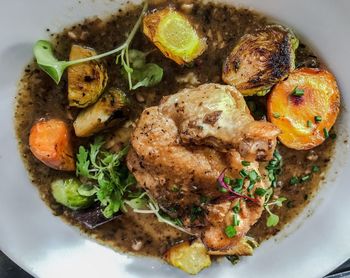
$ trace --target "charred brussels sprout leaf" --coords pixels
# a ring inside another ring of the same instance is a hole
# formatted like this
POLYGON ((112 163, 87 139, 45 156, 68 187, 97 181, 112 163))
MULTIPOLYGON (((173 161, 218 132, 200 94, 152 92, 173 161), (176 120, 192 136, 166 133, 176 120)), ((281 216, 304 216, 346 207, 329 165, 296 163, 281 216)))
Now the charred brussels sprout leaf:
POLYGON ((299 42, 292 32, 278 25, 272 25, 259 29, 252 33, 246 34, 242 37, 224 62, 222 78, 227 84, 234 85, 244 96, 257 95, 261 96, 267 94, 273 85, 286 77, 295 67, 295 50, 297 49, 299 42))
POLYGON ((207 49, 206 38, 200 35, 186 16, 171 8, 166 8, 151 13, 145 16, 143 20, 143 32, 159 49, 164 55, 179 64, 183 64, 191 62, 203 53, 207 49))
MULTIPOLYGON (((129 50, 130 76, 132 85, 131 89, 136 89, 140 87, 149 87, 153 86, 157 84, 162 80, 163 74, 163 69, 156 64, 152 63, 146 63, 146 58, 147 54, 143 52, 136 50, 129 50)), ((128 72, 124 66, 122 69, 122 73, 125 79, 128 79, 128 72)))

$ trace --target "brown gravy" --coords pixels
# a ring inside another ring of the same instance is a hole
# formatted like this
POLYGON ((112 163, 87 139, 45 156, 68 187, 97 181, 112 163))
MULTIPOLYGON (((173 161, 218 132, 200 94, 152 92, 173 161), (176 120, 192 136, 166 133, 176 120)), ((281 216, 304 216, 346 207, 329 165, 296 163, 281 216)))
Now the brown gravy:
MULTIPOLYGON (((169 245, 188 236, 164 224, 158 222, 153 215, 127 213, 108 223, 93 230, 89 230, 79 225, 68 210, 55 202, 50 192, 50 184, 56 177, 67 177, 75 174, 52 170, 33 157, 28 146, 28 139, 30 128, 35 121, 43 117, 58 117, 71 124, 78 110, 68 108, 66 93, 66 77, 57 85, 32 62, 26 68, 19 88, 15 117, 19 148, 33 183, 38 189, 42 198, 56 215, 60 216, 73 225, 77 225, 81 230, 102 243, 119 250, 144 255, 160 256, 169 245)), ((223 5, 195 3, 191 9, 180 4, 171 3, 191 15, 208 39, 209 48, 202 56, 189 66, 182 67, 165 58, 140 32, 136 35, 132 47, 144 51, 152 51, 148 59, 162 66, 165 74, 162 83, 152 88, 144 88, 128 92, 127 84, 120 74, 120 68, 114 62, 114 56, 104 59, 108 70, 110 86, 116 86, 127 92, 131 99, 133 116, 135 119, 145 107, 157 104, 162 96, 172 94, 191 83, 195 85, 210 82, 222 83, 221 76, 221 69, 223 61, 238 39, 244 34, 269 23, 269 19, 252 11, 223 5)), ((317 190, 331 157, 334 143, 332 139, 328 139, 325 143, 311 151, 295 151, 278 144, 278 148, 283 158, 284 167, 280 176, 277 190, 280 196, 289 198, 283 207, 275 210, 280 217, 280 222, 275 228, 267 228, 265 213, 248 234, 260 242, 277 233, 301 211, 317 190), (313 165, 317 165, 321 170, 317 173, 313 173, 310 180, 297 185, 290 185, 289 181, 292 176, 300 176, 309 173, 313 165)), ((140 12, 140 7, 131 7, 125 11, 120 11, 106 20, 90 19, 68 28, 64 29, 62 33, 52 35, 55 42, 56 55, 60 58, 67 59, 72 42, 95 48, 97 52, 103 52, 114 48, 124 41, 124 33, 131 29, 140 12)), ((302 42, 297 52, 297 66, 320 67, 317 57, 302 42)), ((258 110, 255 117, 260 118, 264 115, 266 98, 247 98, 255 103, 258 110)), ((88 140, 75 138, 74 146, 89 144, 88 140)))

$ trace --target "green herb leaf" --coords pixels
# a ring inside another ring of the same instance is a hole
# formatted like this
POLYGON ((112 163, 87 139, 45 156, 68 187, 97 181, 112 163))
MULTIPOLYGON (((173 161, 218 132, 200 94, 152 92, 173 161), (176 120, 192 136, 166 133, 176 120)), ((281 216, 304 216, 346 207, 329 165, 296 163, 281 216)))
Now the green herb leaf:
POLYGON ((325 140, 326 139, 329 137, 329 133, 327 129, 325 127, 323 130, 325 140))
MULTIPOLYGON (((123 67, 128 72, 128 76, 131 77, 131 72, 132 70, 129 65, 128 49, 131 42, 140 26, 143 17, 148 7, 148 2, 146 1, 144 5, 143 9, 139 17, 132 30, 128 36, 127 40, 120 46, 110 51, 97 55, 81 59, 70 61, 60 61, 54 56, 52 44, 49 42, 44 40, 40 40, 36 42, 33 49, 34 55, 40 68, 48 74, 58 85, 66 68, 73 65, 81 63, 99 59, 113 54, 121 52, 120 56, 117 57, 117 62, 121 57, 123 67)), ((152 78, 148 75, 149 79, 153 81, 148 81, 148 83, 154 82, 155 78, 153 72, 152 78)), ((130 89, 132 88, 131 79, 129 81, 130 89)))
POLYGON ((293 90, 292 93, 293 96, 302 96, 304 95, 304 91, 303 89, 299 89, 297 85, 293 90))
POLYGON ((128 146, 123 149, 118 153, 112 153, 102 149, 104 143, 101 137, 97 137, 92 145, 90 145, 90 149, 81 146, 77 155, 77 166, 76 175, 88 179, 88 184, 95 184, 95 186, 90 186, 86 185, 79 188, 79 194, 86 196, 92 196, 95 194, 103 209, 102 210, 103 214, 106 218, 110 218, 124 206, 124 202, 130 200, 135 197, 130 187, 136 184, 136 181, 132 174, 128 171, 124 163, 121 163, 128 151, 128 146))
POLYGON ((309 120, 307 120, 307 127, 311 127, 312 126, 312 122, 309 120))
POLYGON ((288 199, 284 197, 279 197, 278 199, 273 202, 273 204, 274 204, 280 207, 284 204, 282 203, 288 199))
POLYGON ((269 215, 267 219, 267 222, 266 223, 267 227, 272 227, 277 225, 279 221, 279 216, 272 213, 270 214, 269 215))
POLYGON ((290 182, 288 182, 292 185, 295 185, 299 183, 299 178, 295 176, 293 176, 290 180, 290 182))
POLYGON ((257 188, 256 187, 255 194, 259 196, 264 196, 265 195, 267 191, 263 188, 259 188, 261 187, 257 188))
POLYGON ((248 161, 241 161, 241 164, 244 166, 250 166, 250 162, 248 161))
POLYGON ((322 121, 322 117, 320 116, 315 116, 314 118, 315 122, 321 122, 322 121))
POLYGON ((83 184, 77 189, 79 190, 77 190, 80 195, 88 197, 92 196, 96 194, 98 190, 95 186, 83 184))
POLYGON ((225 228, 225 233, 228 238, 230 238, 234 237, 237 233, 237 232, 234 226, 232 225, 230 225, 225 228))
POLYGON ((310 180, 311 176, 310 175, 306 175, 300 178, 301 182, 305 182, 309 180, 310 180))
POLYGON ((314 165, 312 167, 312 172, 315 173, 319 172, 320 170, 318 166, 314 165))

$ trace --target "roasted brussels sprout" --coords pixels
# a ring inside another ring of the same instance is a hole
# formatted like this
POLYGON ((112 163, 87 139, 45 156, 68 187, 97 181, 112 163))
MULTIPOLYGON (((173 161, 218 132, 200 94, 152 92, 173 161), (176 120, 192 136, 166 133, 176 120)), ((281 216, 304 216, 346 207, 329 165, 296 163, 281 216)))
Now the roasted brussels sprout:
POLYGON ((111 88, 105 93, 101 97, 96 103, 80 112, 77 117, 73 124, 75 133, 78 137, 87 137, 92 135, 104 129, 115 125, 125 119, 125 113, 127 109, 127 103, 128 103, 126 95, 120 90, 115 88, 111 88))
MULTIPOLYGON (((107 73, 103 65, 99 61, 94 60, 94 61, 87 62, 68 67, 68 95, 69 105, 81 108, 83 108, 96 102, 103 91, 106 85, 108 78, 107 73)), ((71 49, 70 56, 70 60, 75 60, 92 56, 96 55, 96 52, 92 49, 84 47, 77 45, 73 45, 71 49)))
POLYGON ((300 43, 291 31, 284 28, 278 25, 271 25, 264 28, 259 29, 252 33, 246 34, 242 37, 229 55, 224 63, 222 77, 226 84, 233 85, 245 96, 256 95, 261 96, 267 94, 273 85, 286 77, 295 67, 295 51, 300 43))
POLYGON ((71 178, 71 179, 62 180, 62 179, 55 180, 51 185, 52 194, 55 200, 59 203, 73 210, 86 208, 90 206, 94 201, 94 196, 85 196, 81 195, 78 191, 81 184, 79 180, 71 178))
POLYGON ((171 8, 167 8, 150 13, 143 18, 143 32, 160 50, 165 56, 173 60, 180 65, 191 62, 203 53, 207 49, 206 38, 200 35, 186 16, 179 12, 171 8))
POLYGON ((207 253, 206 247, 204 245, 200 240, 196 240, 191 243, 187 241, 176 245, 172 247, 165 253, 164 258, 168 263, 190 274, 197 274, 203 269, 211 265, 211 261, 210 257, 207 253))

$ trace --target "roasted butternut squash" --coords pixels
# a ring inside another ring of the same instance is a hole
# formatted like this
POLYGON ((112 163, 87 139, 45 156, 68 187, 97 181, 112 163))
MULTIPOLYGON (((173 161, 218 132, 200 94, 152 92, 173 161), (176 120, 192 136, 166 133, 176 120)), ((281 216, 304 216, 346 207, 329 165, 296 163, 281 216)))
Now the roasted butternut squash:
POLYGON ((328 136, 328 133, 336 121, 340 107, 340 95, 336 81, 333 75, 329 71, 322 69, 302 68, 292 72, 286 80, 282 81, 276 85, 269 96, 267 105, 268 119, 280 129, 281 133, 278 138, 283 144, 290 148, 300 150, 305 150, 313 148, 323 143, 328 136))
POLYGON ((167 8, 155 11, 146 15, 143 20, 143 32, 159 49, 165 56, 173 60, 180 65, 191 62, 199 56, 206 50, 207 46, 205 37, 201 36, 187 17, 181 13, 172 8, 167 8))

